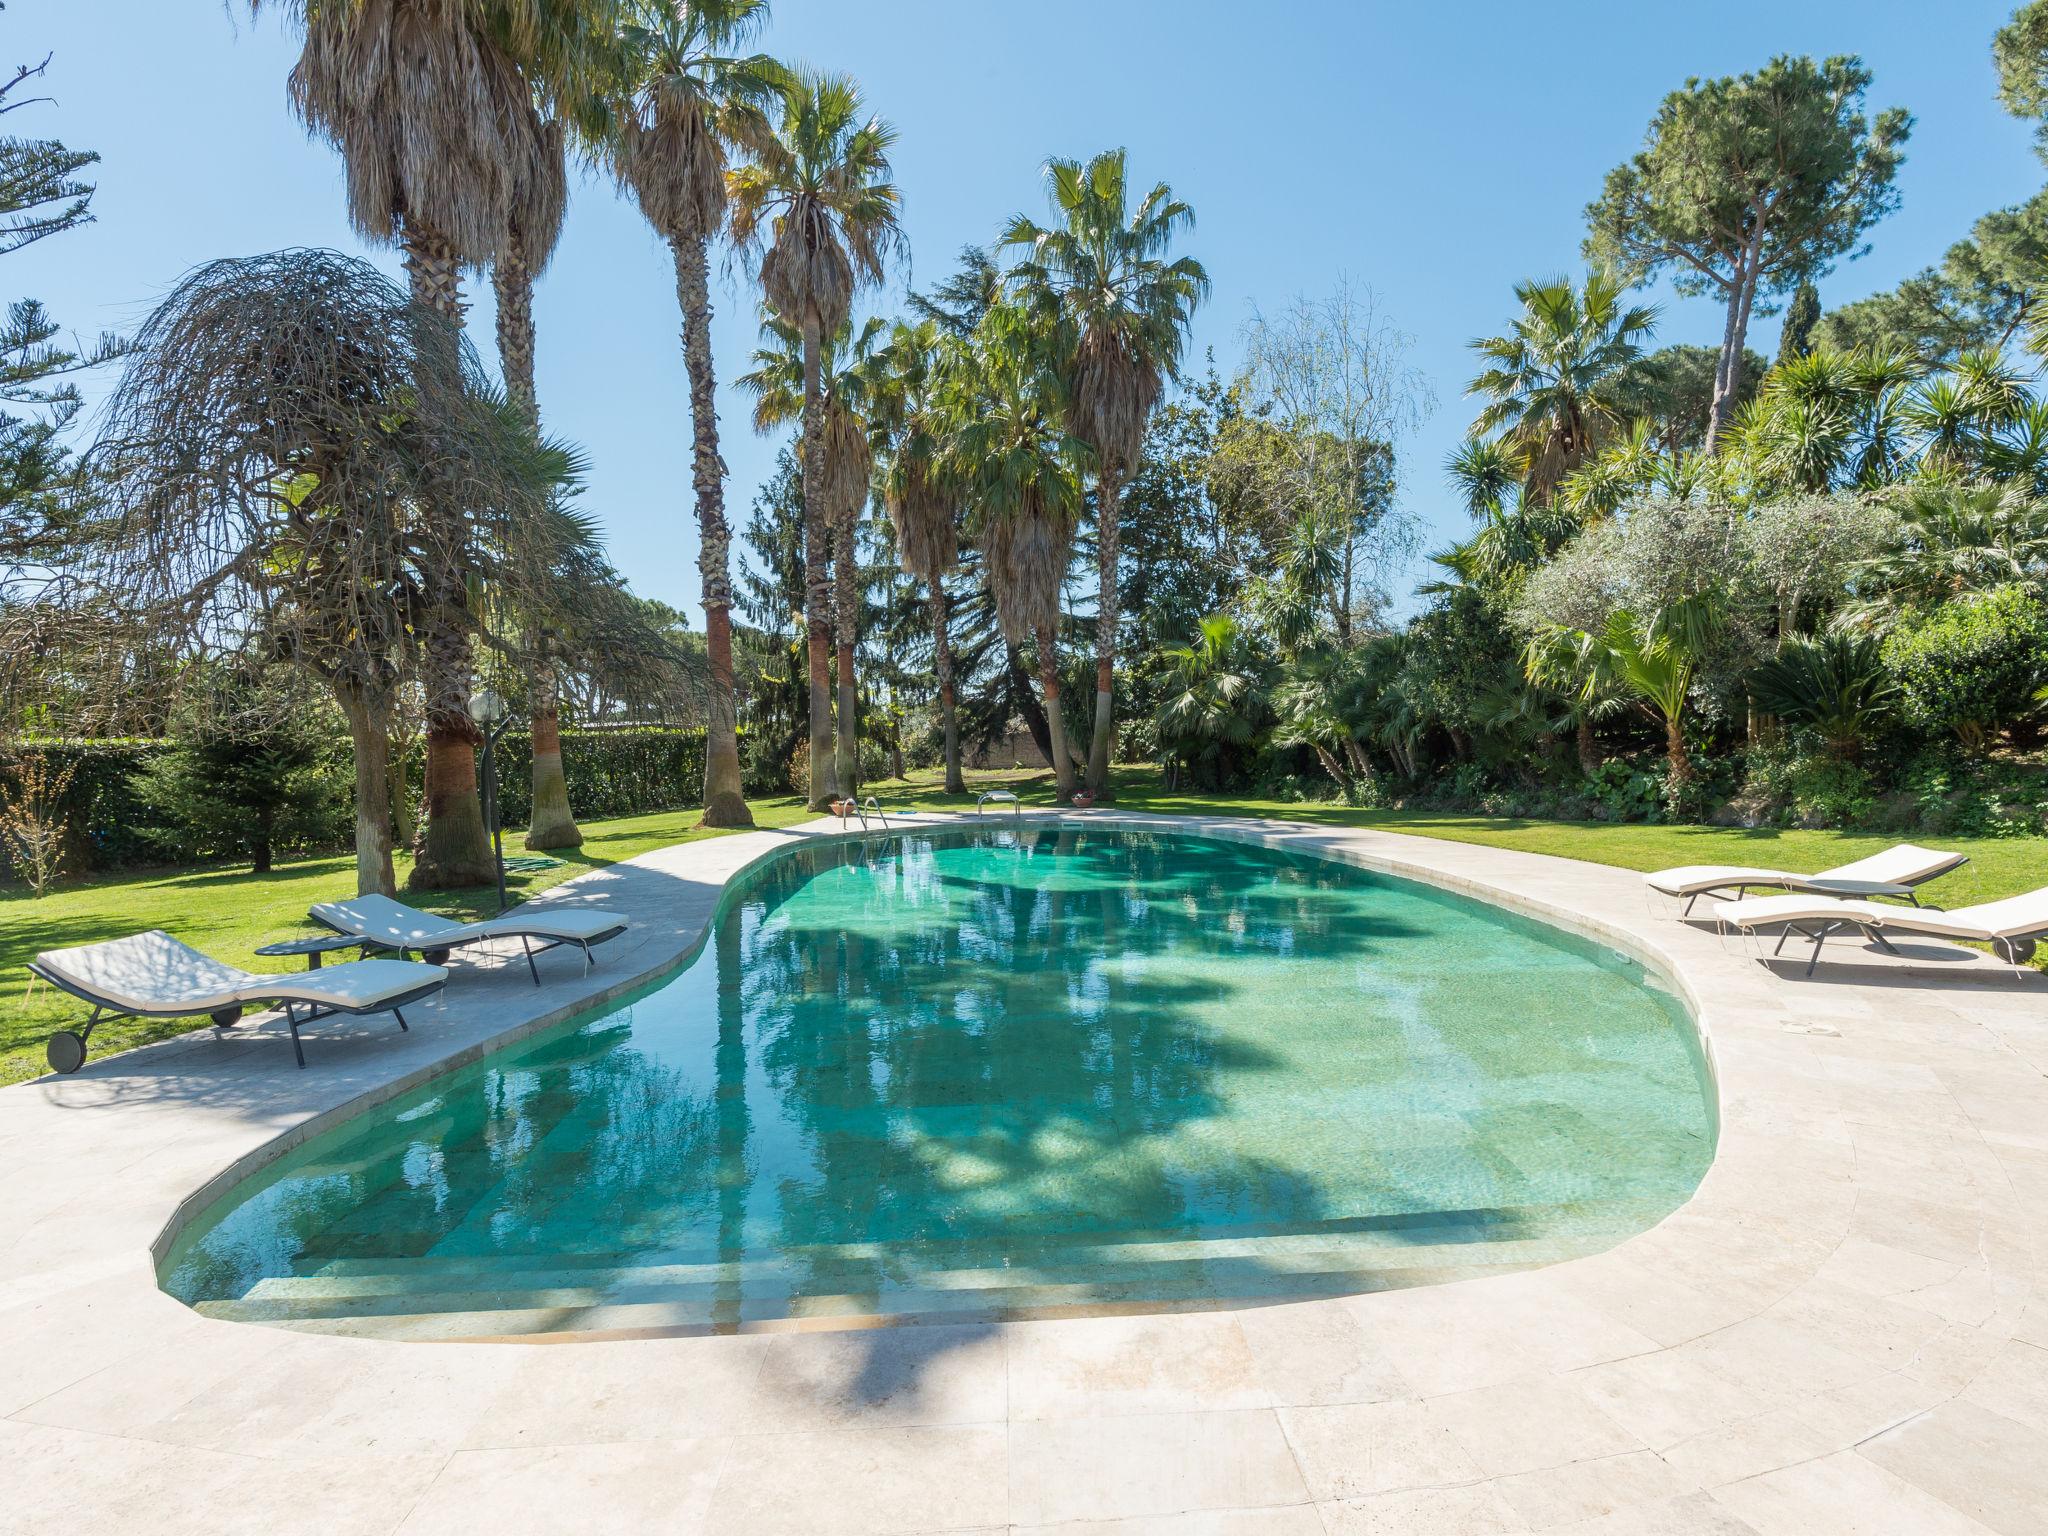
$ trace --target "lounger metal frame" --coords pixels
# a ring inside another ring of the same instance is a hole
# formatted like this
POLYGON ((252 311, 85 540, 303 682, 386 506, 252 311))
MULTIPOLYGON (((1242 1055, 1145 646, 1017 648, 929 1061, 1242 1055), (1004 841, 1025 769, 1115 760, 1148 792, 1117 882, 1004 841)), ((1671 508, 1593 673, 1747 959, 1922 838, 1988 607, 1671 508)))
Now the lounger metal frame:
MULTIPOLYGON (((1812 941, 1813 946, 1804 973, 1808 978, 1813 975, 1824 944, 1831 935, 1853 928, 1860 932, 1886 954, 1897 956, 1899 952, 1877 925, 1855 917, 1829 918, 1815 927, 1810 920, 1787 921, 1772 952, 1774 957, 1781 954, 1786 940, 1794 934, 1812 941)), ((1989 940, 1993 953, 2008 964, 2023 964, 2014 946, 2048 936, 2048 927, 2036 933, 2002 936, 1989 940)), ((1962 942, 1959 936, 1902 928, 1897 932, 1957 942, 1962 942)))
POLYGON ((314 914, 312 920, 363 945, 365 951, 396 955, 402 959, 410 959, 415 952, 431 963, 441 964, 454 949, 511 937, 519 937, 534 985, 541 985, 534 957, 556 947, 573 946, 582 949, 585 975, 595 965, 591 949, 624 933, 631 924, 622 921, 586 939, 535 934, 504 932, 455 938, 449 945, 393 945, 376 938, 354 933, 314 914), (542 940, 536 949, 534 940, 542 940))
MULTIPOLYGON (((239 1002, 220 1010, 130 1008, 112 1002, 77 985, 32 960, 27 969, 70 995, 93 1005, 93 1012, 82 1030, 75 1032, 81 1043, 81 1067, 84 1048, 97 1023, 125 1018, 153 1018, 210 1017, 217 1033, 236 1026, 246 1004, 239 1002)), ((373 1004, 357 1007, 276 996, 267 1000, 283 1006, 299 1068, 306 1066, 299 1030, 300 1026, 336 1016, 366 1016, 386 1012, 392 1013, 402 1031, 410 1032, 401 1010, 436 993, 445 986, 445 978, 438 978, 391 998, 378 999, 373 1004)))

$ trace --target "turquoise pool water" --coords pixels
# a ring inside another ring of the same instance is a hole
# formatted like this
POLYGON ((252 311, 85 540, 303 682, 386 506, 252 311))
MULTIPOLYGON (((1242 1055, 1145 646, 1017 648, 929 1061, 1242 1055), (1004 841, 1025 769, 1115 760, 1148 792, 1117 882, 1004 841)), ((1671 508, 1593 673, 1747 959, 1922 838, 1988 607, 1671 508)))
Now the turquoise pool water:
POLYGON ((309 1142, 202 1215, 164 1262, 164 1287, 214 1315, 414 1338, 658 1327, 717 1330, 791 1317, 1046 1315, 1075 1310, 1180 1307, 1416 1284, 1593 1252, 1657 1221, 1689 1197, 1713 1155, 1713 1116, 1695 1034, 1677 1002, 1613 952, 1476 902, 1314 858, 1158 832, 1031 829, 808 845, 746 877, 729 896, 699 957, 646 995, 455 1072, 309 1142))

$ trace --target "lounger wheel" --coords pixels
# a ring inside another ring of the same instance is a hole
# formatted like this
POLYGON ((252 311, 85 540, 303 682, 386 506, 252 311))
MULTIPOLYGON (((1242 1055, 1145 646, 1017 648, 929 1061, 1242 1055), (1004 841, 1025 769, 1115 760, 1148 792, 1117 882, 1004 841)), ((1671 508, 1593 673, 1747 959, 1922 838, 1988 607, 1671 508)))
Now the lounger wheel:
POLYGON ((1993 948, 2000 958, 2014 965, 2025 965, 2030 961, 2036 950, 2036 941, 2032 939, 2001 939, 1994 942, 1993 948))
POLYGON ((422 958, 427 964, 440 965, 445 964, 449 957, 451 952, 448 948, 435 948, 422 951, 422 958))
POLYGON ((58 1031, 51 1036, 46 1047, 46 1060, 52 1071, 67 1075, 76 1072, 84 1063, 87 1050, 86 1042, 83 1036, 71 1031, 58 1031))
POLYGON ((235 1027, 243 1016, 243 1007, 238 1004, 214 1011, 209 1016, 213 1026, 217 1029, 227 1029, 235 1027))

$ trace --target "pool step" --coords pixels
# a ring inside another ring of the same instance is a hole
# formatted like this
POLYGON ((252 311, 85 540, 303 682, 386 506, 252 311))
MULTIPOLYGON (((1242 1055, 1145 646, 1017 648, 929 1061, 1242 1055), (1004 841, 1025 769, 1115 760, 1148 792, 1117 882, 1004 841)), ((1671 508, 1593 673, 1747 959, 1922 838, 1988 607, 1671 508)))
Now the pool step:
MULTIPOLYGON (((1614 1200, 1565 1204, 1381 1214, 1304 1223, 1207 1225, 1198 1230, 1007 1232, 999 1236, 944 1237, 818 1244, 772 1244, 743 1238, 745 1264, 788 1262, 812 1272, 844 1263, 939 1268, 1145 1258, 1228 1256, 1261 1251, 1309 1250, 1320 1244, 1352 1246, 1385 1242, 1396 1249, 1454 1247, 1593 1230, 1633 1230, 1655 1224, 1668 1210, 1668 1201, 1614 1200), (759 1257, 772 1249, 776 1260, 759 1257)), ((320 1277, 395 1274, 424 1277, 445 1271, 467 1277, 534 1270, 618 1270, 659 1266, 725 1265, 730 1256, 714 1244, 685 1244, 633 1251, 530 1255, 497 1252, 477 1254, 436 1251, 413 1257, 345 1252, 348 1241, 329 1239, 329 1258, 306 1271, 320 1277)))
POLYGON ((1151 1281, 1118 1285, 1094 1281, 939 1289, 914 1288, 780 1298, 745 1295, 667 1295, 637 1299, 626 1291, 444 1293, 426 1310, 419 1295, 325 1300, 303 1296, 201 1302, 196 1309, 217 1319, 286 1325, 312 1331, 417 1340, 643 1331, 706 1333, 858 1323, 880 1316, 895 1324, 1024 1319, 1107 1312, 1197 1310, 1418 1286, 1530 1268, 1528 1262, 1291 1274, 1282 1285, 1218 1286, 1216 1276, 1184 1295, 1151 1281))
POLYGON ((1406 1287, 1551 1264, 1605 1245, 1604 1239, 1564 1235, 1513 1237, 1517 1224, 1489 1219, 1465 1223, 1431 1222, 1408 1228, 1300 1232, 1218 1239, 991 1241, 816 1246, 738 1262, 648 1262, 645 1256, 588 1255, 540 1260, 509 1255, 334 1260, 313 1274, 260 1280, 241 1299, 201 1302, 197 1309, 212 1317, 390 1337, 435 1338, 635 1329, 721 1331, 799 1319, 1022 1317, 1089 1311, 1209 1307, 1406 1287))

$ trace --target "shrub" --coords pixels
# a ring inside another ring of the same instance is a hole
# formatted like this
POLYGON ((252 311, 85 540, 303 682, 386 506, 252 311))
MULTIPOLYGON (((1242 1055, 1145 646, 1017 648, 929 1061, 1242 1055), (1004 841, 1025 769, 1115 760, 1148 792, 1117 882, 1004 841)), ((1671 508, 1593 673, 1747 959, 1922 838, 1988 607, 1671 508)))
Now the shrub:
POLYGON ((44 753, 24 757, 16 766, 12 783, 0 796, 0 857, 19 874, 37 899, 43 896, 66 866, 68 830, 63 804, 76 763, 53 764, 44 753))
POLYGON ((1608 759, 1586 780, 1585 791, 1597 808, 1601 819, 1616 821, 1646 821, 1656 819, 1663 807, 1664 776, 1661 772, 1646 771, 1623 759, 1608 759))
POLYGON ((160 854, 171 860, 237 855, 248 859, 257 874, 270 871, 277 850, 303 851, 334 846, 346 838, 351 822, 351 783, 346 753, 317 719, 289 707, 289 701, 263 701, 239 692, 220 712, 187 716, 179 722, 180 737, 140 768, 134 785, 138 796, 159 818, 150 835, 160 854), (234 707, 246 703, 256 707, 246 712, 234 707))
POLYGON ((1818 641, 1793 640, 1751 674, 1750 688, 1758 707, 1791 723, 1810 727, 1837 757, 1850 758, 1885 726, 1897 703, 1900 690, 1885 666, 1881 645, 1875 637, 1834 635, 1818 641))
POLYGON ((1951 733, 1974 753, 1982 750, 1991 731, 2014 724, 2032 713, 2044 670, 2044 648, 2048 648, 2048 613, 2031 593, 2018 586, 2006 586, 1946 602, 1923 616, 1906 620, 1883 644, 1884 660, 1898 676, 1902 711, 1908 723, 1926 732, 1951 733))

